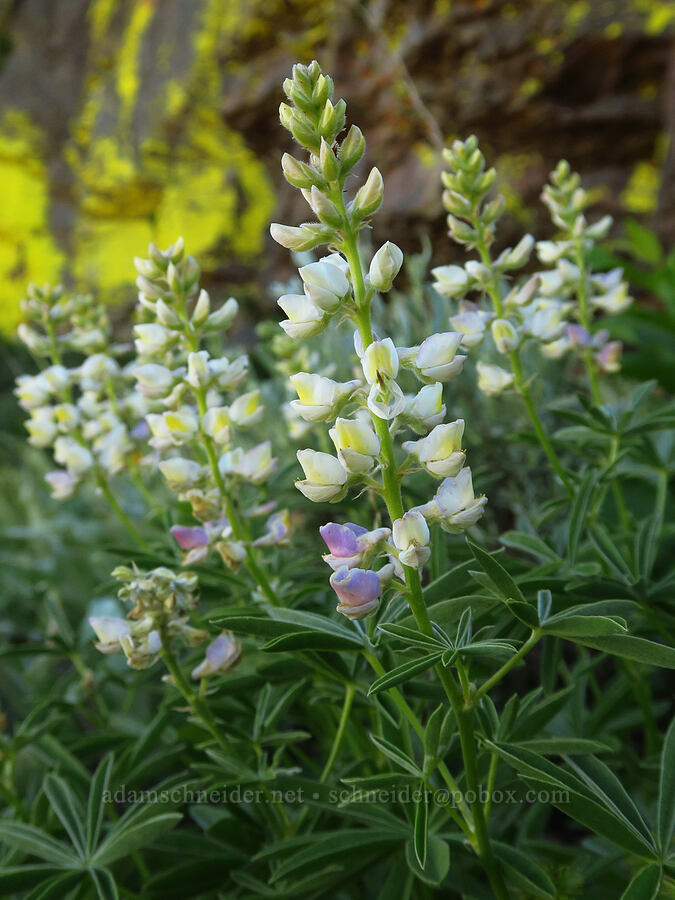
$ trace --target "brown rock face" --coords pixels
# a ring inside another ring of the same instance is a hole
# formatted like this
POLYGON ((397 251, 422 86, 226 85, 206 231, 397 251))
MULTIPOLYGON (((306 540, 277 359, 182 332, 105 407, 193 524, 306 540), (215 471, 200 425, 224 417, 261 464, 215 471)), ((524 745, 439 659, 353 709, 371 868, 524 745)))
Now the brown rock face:
MULTIPOLYGON (((549 230, 537 198, 549 171, 563 155, 581 172, 586 185, 609 188, 598 197, 603 208, 617 214, 627 205, 650 216, 666 240, 675 233, 675 61, 672 11, 666 3, 615 2, 399 0, 360 2, 297 0, 123 0, 19 0, 4 7, 4 55, 0 77, 0 138, 16 129, 16 113, 36 137, 12 164, 29 166, 39 157, 46 200, 41 232, 67 278, 104 287, 123 297, 132 272, 126 262, 116 281, 114 255, 144 242, 187 221, 187 235, 214 280, 251 285, 253 296, 270 276, 288 272, 287 258, 265 237, 269 218, 294 223, 308 216, 302 200, 281 179, 279 157, 290 145, 276 118, 282 80, 295 60, 318 59, 335 77, 337 93, 348 100, 348 118, 361 126, 369 143, 364 167, 376 162, 386 178, 386 199, 373 239, 394 239, 405 251, 418 249, 422 233, 431 233, 437 262, 457 254, 446 242, 438 179, 440 147, 454 137, 476 132, 489 159, 498 167, 511 214, 505 220, 502 242, 509 242, 523 225, 549 230)), ((4 276, 14 279, 13 291, 36 274, 19 250, 4 276)), ((11 248, 31 241, 11 219, 16 211, 5 214, 0 241, 11 248)))

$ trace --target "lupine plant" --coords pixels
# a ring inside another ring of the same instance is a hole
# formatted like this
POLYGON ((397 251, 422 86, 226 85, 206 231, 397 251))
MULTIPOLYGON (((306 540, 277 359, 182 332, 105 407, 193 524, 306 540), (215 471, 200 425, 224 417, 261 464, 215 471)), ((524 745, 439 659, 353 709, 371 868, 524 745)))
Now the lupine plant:
POLYGON ((126 544, 97 504, 98 527, 116 537, 91 553, 63 536, 65 512, 49 538, 61 581, 28 580, 44 532, 21 531, 31 552, 6 561, 2 577, 26 602, 12 606, 0 662, 8 690, 0 744, 2 897, 423 898, 651 898, 675 896, 675 727, 670 723, 675 629, 669 483, 675 464, 675 409, 653 383, 630 385, 619 375, 621 351, 607 318, 631 303, 621 270, 594 271, 594 245, 608 235, 610 220, 587 221, 588 196, 566 162, 559 163, 542 195, 557 233, 543 241, 526 234, 513 248, 494 251, 504 204, 474 136, 447 149, 443 198, 451 237, 476 258, 433 268, 434 287, 423 283, 427 253, 408 260, 391 240, 368 254, 364 234, 373 227, 386 189, 378 168, 364 169, 366 143, 328 77, 315 62, 293 67, 279 117, 299 149, 282 157, 283 176, 304 196, 313 217, 309 222, 270 226, 273 239, 303 259, 278 303, 284 314, 261 380, 229 337, 239 310, 234 298, 214 305, 181 241, 136 259, 138 298, 132 340, 116 343, 104 310, 91 299, 31 286, 20 336, 45 367, 17 380, 31 442, 62 466, 45 477, 65 510, 100 493, 126 530, 126 544))

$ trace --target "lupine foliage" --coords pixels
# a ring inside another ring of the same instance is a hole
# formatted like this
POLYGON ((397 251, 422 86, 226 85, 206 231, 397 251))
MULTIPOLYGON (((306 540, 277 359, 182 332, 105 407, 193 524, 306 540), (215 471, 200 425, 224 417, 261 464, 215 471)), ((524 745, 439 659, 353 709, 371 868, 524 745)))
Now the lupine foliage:
POLYGON ((450 238, 468 252, 465 264, 438 265, 427 282, 428 253, 407 259, 391 241, 368 255, 368 229, 384 198, 379 169, 362 170, 366 141, 317 63, 294 66, 279 115, 299 149, 282 157, 283 175, 302 193, 314 218, 302 224, 271 225, 272 238, 297 255, 298 278, 277 301, 286 317, 249 357, 226 340, 238 303, 213 304, 182 241, 135 259, 139 302, 130 340, 115 343, 104 307, 49 286, 28 288, 20 336, 38 362, 34 373, 19 376, 16 391, 33 445, 21 469, 7 469, 2 581, 6 607, 1 654, 4 716, 0 742, 2 897, 425 898, 651 898, 675 896, 675 731, 671 721, 675 580, 670 482, 675 464, 675 407, 656 383, 622 377, 620 332, 630 341, 630 290, 619 265, 598 270, 611 221, 594 217, 578 176, 562 161, 541 194, 557 233, 494 253, 504 204, 475 137, 448 147, 442 187, 450 238))

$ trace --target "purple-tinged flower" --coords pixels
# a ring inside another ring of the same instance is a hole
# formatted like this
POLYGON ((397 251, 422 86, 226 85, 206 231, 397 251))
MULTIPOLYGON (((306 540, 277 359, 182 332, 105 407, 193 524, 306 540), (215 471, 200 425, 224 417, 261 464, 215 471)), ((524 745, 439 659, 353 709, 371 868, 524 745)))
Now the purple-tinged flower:
POLYGON ((621 358, 622 354, 622 343, 619 341, 609 341, 596 355, 596 360, 601 371, 608 373, 615 373, 620 371, 621 358))
POLYGON ((572 344, 577 347, 585 347, 589 346, 591 339, 587 330, 582 325, 568 325, 567 330, 567 335, 572 344))
POLYGON ((190 673, 194 679, 204 678, 231 668, 239 661, 242 651, 242 647, 231 632, 225 631, 209 644, 206 650, 205 659, 190 673))
POLYGON ((206 529, 199 526, 190 527, 188 526, 175 525, 171 527, 170 532, 182 550, 190 550, 195 548, 207 546, 209 542, 209 537, 206 529))
POLYGON ((288 510, 282 510, 269 517, 265 524, 265 533, 258 538, 253 542, 253 546, 273 546, 282 544, 288 542, 290 530, 290 516, 288 510))
POLYGON ((340 601, 336 608, 341 613, 351 620, 358 620, 363 618, 376 610, 379 605, 382 586, 380 579, 376 573, 370 570, 342 566, 330 576, 330 582, 340 601))
POLYGON ((335 571, 342 566, 352 568, 361 564, 365 554, 371 555, 390 534, 390 528, 380 528, 369 531, 363 527, 350 522, 343 525, 332 522, 320 527, 320 533, 328 548, 330 553, 323 556, 324 561, 335 571))

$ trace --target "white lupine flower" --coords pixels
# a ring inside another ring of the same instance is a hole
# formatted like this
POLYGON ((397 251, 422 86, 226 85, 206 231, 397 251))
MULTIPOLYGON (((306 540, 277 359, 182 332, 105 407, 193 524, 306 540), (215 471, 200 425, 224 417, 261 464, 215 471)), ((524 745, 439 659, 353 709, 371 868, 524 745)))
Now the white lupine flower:
POLYGON ((455 422, 439 424, 424 438, 416 441, 408 441, 403 443, 404 451, 416 457, 428 472, 436 477, 442 478, 456 475, 462 468, 466 455, 461 446, 464 429, 464 420, 458 418, 455 422))
POLYGON ((306 449, 297 451, 297 457, 305 474, 305 479, 296 481, 295 486, 309 499, 315 502, 336 501, 343 493, 344 486, 348 478, 348 473, 339 460, 327 453, 306 449))
POLYGON ((80 367, 80 384, 83 390, 96 390, 110 378, 116 376, 119 372, 119 367, 116 361, 112 358, 103 353, 97 353, 87 358, 80 367))
POLYGON ((454 332, 462 334, 461 348, 471 349, 480 345, 484 338, 486 326, 492 314, 479 310, 475 304, 467 301, 460 301, 458 313, 450 318, 449 322, 454 332))
POLYGON ((130 622, 123 618, 104 616, 93 616, 89 618, 89 623, 96 634, 98 641, 95 645, 98 650, 105 654, 110 654, 118 651, 122 648, 120 642, 122 638, 130 637, 131 632, 131 627, 130 622))
POLYGON ((219 444, 225 444, 229 442, 231 431, 231 422, 228 407, 223 407, 215 406, 209 408, 204 415, 202 419, 202 429, 204 433, 211 437, 219 444))
POLYGON ((62 500, 72 496, 78 482, 74 476, 65 470, 53 470, 45 475, 45 480, 51 489, 51 495, 53 499, 62 500))
POLYGON ((626 282, 621 282, 605 293, 597 295, 591 296, 591 304, 609 314, 617 314, 622 312, 630 306, 633 301, 628 292, 628 286, 626 282))
POLYGON ((17 397, 22 408, 26 410, 30 410, 40 407, 50 399, 51 395, 51 389, 45 378, 41 375, 36 376, 24 375, 20 375, 16 380, 16 387, 14 392, 17 397))
POLYGON ((370 385, 376 385, 388 380, 395 379, 399 370, 399 357, 395 346, 390 337, 380 341, 374 341, 364 350, 361 360, 364 376, 370 385))
POLYGON ((504 305, 506 308, 515 307, 524 307, 531 303, 540 287, 540 276, 534 275, 526 281, 523 285, 514 287, 504 299, 504 305))
POLYGON ((349 264, 345 258, 340 253, 334 252, 321 258, 320 262, 325 262, 336 266, 341 269, 346 276, 350 276, 350 269, 349 264))
POLYGON ((479 498, 475 498, 470 467, 465 467, 454 477, 446 478, 439 487, 433 499, 423 506, 416 507, 415 511, 420 512, 427 520, 438 521, 444 530, 451 533, 458 533, 474 525, 482 516, 487 499, 484 495, 479 498))
POLYGON ((430 556, 430 550, 428 546, 430 539, 430 532, 424 516, 417 509, 412 509, 393 522, 392 535, 394 546, 399 550, 398 559, 404 565, 418 569, 426 563, 430 556))
POLYGON ((176 456, 160 461, 159 468, 162 474, 166 480, 171 490, 177 492, 181 492, 195 486, 200 482, 204 475, 204 468, 196 461, 176 456))
POLYGON ((397 245, 391 242, 387 241, 374 255, 369 268, 369 276, 372 287, 378 291, 385 292, 391 289, 393 282, 401 267, 403 260, 403 253, 397 245))
POLYGON ((301 267, 298 272, 304 284, 305 293, 312 303, 325 312, 333 312, 349 292, 350 284, 342 268, 325 259, 301 267))
POLYGON ((555 360, 559 359, 572 348, 572 342, 566 334, 558 339, 547 343, 540 344, 540 351, 545 358, 555 360))
POLYGON ((244 381, 247 375, 248 369, 248 355, 242 354, 231 362, 225 357, 209 360, 209 369, 217 386, 226 390, 230 390, 236 387, 244 381))
POLYGON ((47 368, 41 373, 41 377, 44 378, 52 393, 56 394, 65 389, 71 384, 72 378, 72 373, 62 365, 52 365, 47 368))
POLYGON ((433 269, 431 273, 435 280, 434 289, 443 296, 450 297, 455 297, 463 293, 468 289, 471 279, 463 267, 456 265, 447 265, 439 267, 433 269))
POLYGON ((94 442, 94 448, 98 456, 98 463, 109 473, 114 475, 123 470, 127 462, 126 454, 131 448, 125 425, 121 423, 94 442))
POLYGON ((335 446, 339 460, 346 470, 351 473, 362 473, 369 472, 373 467, 380 451, 380 440, 366 420, 357 418, 353 419, 336 418, 334 427, 329 430, 329 435, 335 446))
POLYGON ((555 263, 561 258, 572 251, 574 248, 574 241, 539 241, 536 245, 537 256, 542 263, 547 264, 555 263))
POLYGON ((603 240, 607 235, 613 223, 613 219, 611 215, 606 215, 592 225, 588 226, 585 231, 586 237, 595 240, 603 240))
POLYGON ((253 390, 242 395, 235 400, 229 407, 229 414, 231 419, 234 424, 242 428, 247 427, 251 427, 262 420, 264 413, 264 407, 260 405, 260 394, 259 390, 253 390))
POLYGON ((45 336, 40 334, 25 323, 21 323, 17 329, 17 334, 19 338, 28 348, 33 353, 38 356, 45 356, 49 354, 50 350, 50 344, 49 339, 45 336))
POLYGON ((173 333, 163 326, 157 323, 147 323, 145 324, 139 324, 134 326, 135 342, 136 350, 139 356, 153 356, 163 354, 175 341, 175 337, 173 333))
POLYGON ((445 417, 446 407, 443 401, 443 387, 439 381, 432 384, 424 385, 417 394, 406 399, 406 405, 403 416, 416 433, 423 433, 441 423, 445 417))
POLYGON ((292 401, 283 406, 282 411, 288 430, 289 436, 295 440, 299 440, 305 436, 311 429, 311 425, 308 420, 298 414, 297 408, 291 404, 299 401, 292 401))
POLYGON ((189 443, 193 440, 198 430, 198 418, 190 407, 183 406, 176 410, 172 410, 159 414, 150 414, 146 416, 146 421, 153 435, 151 445, 159 449, 166 449, 172 446, 178 446, 189 443))
POLYGON ((494 342, 499 352, 506 354, 512 352, 517 348, 520 341, 517 331, 513 324, 509 320, 503 319, 495 319, 491 325, 491 330, 494 342))
POLYGON ((208 351, 203 350, 189 353, 187 360, 187 370, 186 381, 194 388, 207 387, 211 379, 212 375, 209 365, 209 355, 208 351))
POLYGON ((514 379, 513 374, 496 365, 486 364, 479 361, 476 365, 478 376, 478 388, 484 393, 490 395, 497 395, 506 389, 512 386, 514 379))
POLYGON ((85 447, 72 437, 64 436, 58 436, 54 444, 54 458, 56 462, 66 467, 69 473, 77 477, 81 476, 93 467, 94 463, 94 459, 92 454, 89 449, 85 447))
POLYGON ((61 433, 71 433, 81 420, 81 415, 80 411, 76 405, 71 403, 62 403, 53 407, 53 416, 58 428, 61 433))
POLYGON ((43 407, 32 411, 32 415, 30 419, 26 421, 25 426, 29 433, 29 437, 28 442, 34 446, 40 448, 50 447, 57 434, 57 427, 53 420, 53 411, 51 407, 43 407))
POLYGON ((341 383, 320 375, 304 372, 300 372, 290 377, 291 382, 297 393, 299 399, 290 401, 290 408, 307 422, 329 421, 334 418, 340 407, 361 383, 357 380, 341 383))
POLYGON ((223 455, 219 461, 219 469, 223 475, 233 475, 238 476, 255 484, 261 484, 275 472, 277 464, 277 459, 272 457, 271 442, 265 441, 249 450, 244 452, 241 447, 237 447, 223 455))
POLYGON ((171 391, 174 381, 174 375, 167 367, 153 363, 144 364, 144 365, 133 367, 133 375, 137 382, 137 388, 143 397, 150 399, 157 399, 166 397, 171 391))
POLYGON ((526 329, 530 335, 544 342, 548 342, 556 340, 564 334, 567 324, 564 318, 564 309, 562 305, 554 302, 549 302, 542 304, 530 314, 527 310, 526 329))
POLYGON ((425 339, 418 348, 401 348, 399 352, 402 362, 413 367, 420 379, 428 383, 441 382, 446 382, 457 376, 461 371, 467 356, 456 355, 463 338, 463 334, 458 332, 446 332, 434 334, 425 339), (414 359, 411 357, 414 351, 414 359))
POLYGON ((289 318, 279 324, 290 338, 303 338, 315 335, 324 330, 326 317, 323 310, 315 304, 306 295, 290 294, 279 297, 278 304, 289 318))
POLYGON ((377 384, 373 384, 369 392, 367 399, 367 405, 369 410, 376 416, 381 419, 390 420, 401 414, 404 411, 406 403, 405 397, 399 385, 394 381, 390 380, 383 387, 377 384))

